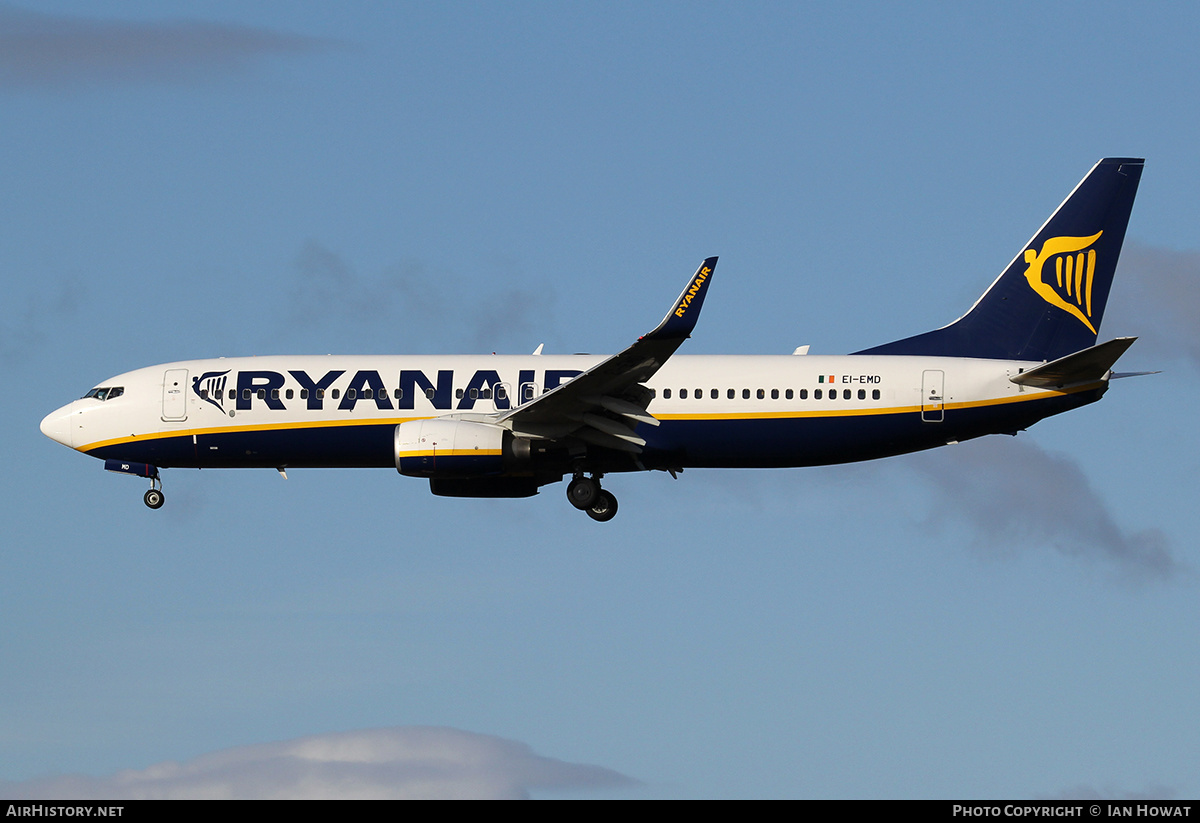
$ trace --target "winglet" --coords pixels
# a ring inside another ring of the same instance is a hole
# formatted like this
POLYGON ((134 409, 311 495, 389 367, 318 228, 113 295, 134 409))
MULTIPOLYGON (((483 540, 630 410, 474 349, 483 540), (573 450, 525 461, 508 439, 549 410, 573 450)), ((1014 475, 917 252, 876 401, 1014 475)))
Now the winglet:
POLYGON ((691 278, 678 299, 661 323, 652 331, 641 339, 682 339, 688 337, 694 328, 698 319, 711 277, 718 259, 714 256, 706 259, 691 278))

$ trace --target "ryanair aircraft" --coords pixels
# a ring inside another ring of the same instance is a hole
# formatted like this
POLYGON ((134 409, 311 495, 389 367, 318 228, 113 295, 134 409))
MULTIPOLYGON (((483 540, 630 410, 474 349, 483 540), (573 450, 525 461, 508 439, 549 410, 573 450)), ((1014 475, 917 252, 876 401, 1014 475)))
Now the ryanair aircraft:
POLYGON ((427 478, 434 495, 466 497, 526 497, 568 476, 567 500, 597 521, 609 521, 617 512, 617 499, 600 484, 604 476, 623 472, 712 467, 797 467, 865 460, 921 450, 995 433, 1014 434, 1043 419, 1099 400, 1108 388, 1112 367, 1136 338, 1119 338, 1097 345, 1097 337, 1143 166, 1142 159, 1110 158, 1099 161, 964 317, 942 328, 844 356, 806 356, 807 347, 785 356, 674 356, 696 325, 718 259, 705 259, 659 326, 614 356, 521 356, 277 356, 187 361, 144 368, 112 377, 42 420, 41 431, 56 442, 105 461, 105 468, 150 479, 144 503, 155 510, 164 504, 159 468, 277 468, 328 467, 393 467, 403 475, 427 478))

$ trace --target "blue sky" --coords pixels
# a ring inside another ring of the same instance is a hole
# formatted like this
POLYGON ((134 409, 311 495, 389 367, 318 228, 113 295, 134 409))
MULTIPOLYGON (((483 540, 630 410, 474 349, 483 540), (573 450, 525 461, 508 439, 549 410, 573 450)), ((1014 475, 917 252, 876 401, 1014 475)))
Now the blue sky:
POLYGON ((364 793, 558 797, 1194 797, 1200 790, 1200 634, 1196 630, 1196 407, 1200 397, 1200 245, 1196 238, 1200 13, 1188 4, 556 3, 87 3, 0 4, 0 189, 0 359, 10 387, 0 413, 12 465, 2 481, 6 534, 0 590, 0 791, 5 794, 88 793, 324 795, 349 771, 364 793), (1042 423, 1029 432, 865 465, 782 471, 698 471, 610 478, 622 513, 603 527, 578 515, 554 485, 528 501, 433 499, 425 483, 381 471, 166 471, 167 506, 147 511, 140 485, 40 436, 38 420, 112 374, 174 359, 280 353, 616 351, 653 326, 701 258, 722 256, 690 353, 844 353, 943 325, 966 309, 1097 159, 1141 155, 1148 159, 1101 337, 1142 335, 1120 366, 1164 373, 1116 384, 1102 403, 1042 423), (263 765, 298 756, 314 767, 283 778, 263 765))

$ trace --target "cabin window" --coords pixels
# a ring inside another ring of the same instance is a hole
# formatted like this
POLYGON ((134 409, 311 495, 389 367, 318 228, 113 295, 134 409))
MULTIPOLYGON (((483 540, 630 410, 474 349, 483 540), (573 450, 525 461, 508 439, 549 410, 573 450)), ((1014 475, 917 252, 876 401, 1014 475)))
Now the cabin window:
POLYGON ((369 388, 364 388, 362 391, 362 397, 365 399, 373 399, 374 395, 373 389, 369 388))
POLYGON ((501 401, 506 399, 506 391, 504 385, 497 385, 495 388, 495 395, 496 399, 501 401))
POLYGON ((335 388, 331 390, 331 395, 332 399, 337 399, 339 398, 340 390, 339 390, 335 388))
POLYGON ((294 390, 290 388, 286 390, 286 399, 290 400, 294 398, 294 390))
POLYGON ((242 398, 245 400, 249 400, 251 397, 251 391, 248 387, 242 390, 242 398))
POLYGON ((492 390, 489 388, 485 388, 480 391, 480 397, 485 400, 492 399, 492 390))
POLYGON ((464 391, 462 388, 458 388, 455 393, 456 399, 462 399, 464 395, 464 391))
POLYGON ((688 390, 685 388, 679 390, 679 397, 682 399, 687 399, 688 395, 688 390))
POLYGON ((280 392, 277 388, 271 390, 271 398, 277 401, 280 397, 280 392))
POLYGON ((398 400, 403 398, 403 390, 400 388, 396 388, 394 391, 394 397, 398 400))
POLYGON ((306 400, 308 399, 309 395, 309 390, 306 388, 302 388, 300 391, 300 398, 306 400))
POLYGON ((672 391, 670 388, 666 388, 663 392, 664 399, 670 399, 672 395, 672 391))
POLYGON ((259 388, 256 393, 258 399, 262 400, 266 398, 266 388, 259 388))
POLYGON ((799 396, 802 401, 808 399, 808 389, 800 389, 799 392, 799 396))
POLYGON ((719 399, 719 389, 713 388, 710 392, 711 399, 719 399))
POLYGON ((815 389, 813 394, 814 398, 818 400, 822 399, 823 395, 822 389, 817 388, 819 389, 815 389))
POLYGON ((858 389, 858 400, 866 400, 866 389, 858 389))
POLYGON ((697 399, 703 399, 703 390, 698 388, 699 389, 695 389, 693 396, 697 399))
POLYGON ((476 400, 479 396, 479 392, 477 388, 473 388, 469 390, 469 395, 472 400, 476 400))
POLYGON ((201 389, 199 393, 201 398, 203 399, 207 399, 208 397, 208 390, 206 389, 201 389))
POLYGON ((879 389, 874 389, 872 392, 872 399, 879 400, 881 395, 879 389))
POLYGON ((354 388, 349 388, 346 393, 347 399, 351 400, 356 399, 357 395, 357 390, 354 388))
POLYGON ((771 391, 771 399, 775 400, 779 400, 779 390, 774 387, 771 391))
POLYGON ((757 391, 757 398, 761 400, 765 398, 765 390, 760 387, 757 391))
POLYGON ((727 390, 727 399, 731 399, 731 400, 735 398, 735 390, 731 388, 727 390))
POLYGON ((431 401, 435 398, 435 389, 431 388, 427 388, 425 391, 426 398, 431 401))
POLYGON ((794 396, 793 390, 789 388, 785 393, 785 399, 791 400, 794 396))
POLYGON ((851 399, 852 395, 852 391, 849 389, 843 389, 843 399, 847 400, 851 399))
POLYGON ((747 387, 742 390, 742 399, 749 399, 751 395, 750 391, 747 387))

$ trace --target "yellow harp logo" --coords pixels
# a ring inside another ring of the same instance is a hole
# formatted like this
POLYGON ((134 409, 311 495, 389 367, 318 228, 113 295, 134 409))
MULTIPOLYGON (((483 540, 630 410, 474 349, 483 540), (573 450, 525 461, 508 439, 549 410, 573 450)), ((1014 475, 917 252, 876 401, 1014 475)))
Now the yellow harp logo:
POLYGON ((1095 334, 1096 330, 1090 320, 1092 313, 1092 289, 1096 263, 1096 250, 1089 247, 1102 235, 1102 231, 1088 237, 1059 236, 1045 240, 1040 253, 1028 248, 1024 253, 1024 260, 1028 265, 1025 276, 1033 290, 1048 303, 1075 316, 1095 334), (1043 271, 1051 258, 1054 259, 1054 285, 1046 281, 1043 271))

